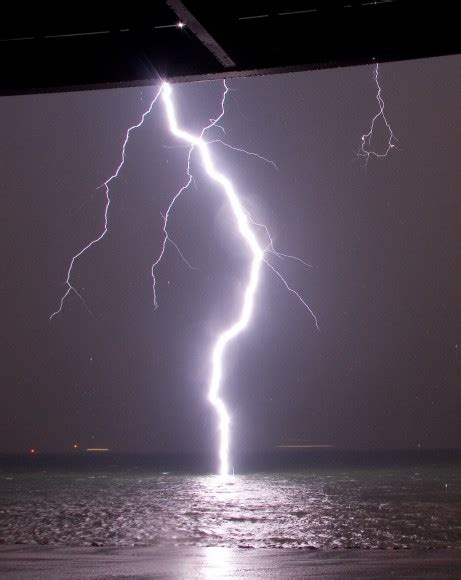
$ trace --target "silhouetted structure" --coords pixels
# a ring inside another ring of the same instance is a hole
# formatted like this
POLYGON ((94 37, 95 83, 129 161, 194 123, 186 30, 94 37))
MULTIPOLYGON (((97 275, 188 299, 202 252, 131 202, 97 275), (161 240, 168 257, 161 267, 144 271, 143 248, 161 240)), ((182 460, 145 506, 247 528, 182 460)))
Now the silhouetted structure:
POLYGON ((142 85, 155 83, 161 78, 177 81, 273 73, 450 54, 461 52, 461 37, 458 32, 457 3, 444 0, 433 3, 408 0, 223 0, 212 2, 200 0, 154 0, 141 9, 139 3, 125 3, 119 8, 101 13, 96 5, 87 10, 80 4, 66 5, 52 11, 40 5, 31 9, 21 6, 5 14, 0 29, 0 52, 2 65, 0 94, 11 94, 142 85))

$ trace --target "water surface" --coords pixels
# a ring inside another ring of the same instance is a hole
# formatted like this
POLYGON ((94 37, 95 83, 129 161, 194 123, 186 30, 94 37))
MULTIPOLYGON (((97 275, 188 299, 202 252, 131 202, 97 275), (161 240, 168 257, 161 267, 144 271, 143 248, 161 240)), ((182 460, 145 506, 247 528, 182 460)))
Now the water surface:
POLYGON ((401 462, 395 465, 312 465, 281 471, 247 473, 224 479, 216 476, 158 471, 134 460, 123 464, 81 465, 39 462, 23 465, 3 460, 0 464, 0 543, 50 544, 76 546, 100 545, 105 546, 161 545, 294 548, 461 548, 461 470, 459 463, 401 462))

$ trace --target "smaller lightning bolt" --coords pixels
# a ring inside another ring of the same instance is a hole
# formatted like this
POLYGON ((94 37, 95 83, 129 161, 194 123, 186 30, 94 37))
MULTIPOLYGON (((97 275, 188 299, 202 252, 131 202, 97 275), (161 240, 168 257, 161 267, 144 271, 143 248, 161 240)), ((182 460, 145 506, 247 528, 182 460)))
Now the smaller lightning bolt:
POLYGON ((65 282, 66 290, 60 300, 58 309, 50 315, 49 320, 51 320, 62 311, 66 299, 72 291, 81 301, 90 314, 93 314, 85 302, 81 294, 71 282, 72 273, 75 262, 94 245, 101 241, 105 236, 108 230, 108 225, 109 209, 111 201, 110 194, 110 185, 113 180, 117 178, 126 160, 126 148, 132 131, 138 128, 143 124, 146 117, 151 112, 153 107, 161 93, 162 89, 161 87, 156 94, 149 107, 142 115, 140 121, 136 124, 130 127, 126 132, 122 147, 121 160, 115 171, 98 189, 103 188, 105 196, 104 217, 104 225, 103 230, 97 237, 92 240, 77 253, 72 258, 69 265, 65 282))
POLYGON ((361 136, 361 146, 358 152, 358 156, 365 158, 367 165, 370 156, 381 158, 385 157, 389 154, 390 150, 396 147, 397 140, 387 119, 384 111, 385 105, 382 95, 382 90, 379 81, 379 64, 376 64, 374 72, 374 77, 377 89, 376 98, 378 102, 379 110, 372 119, 371 125, 368 133, 361 136), (371 147, 371 143, 375 124, 380 117, 381 117, 387 129, 389 136, 386 148, 383 152, 374 151, 371 147))

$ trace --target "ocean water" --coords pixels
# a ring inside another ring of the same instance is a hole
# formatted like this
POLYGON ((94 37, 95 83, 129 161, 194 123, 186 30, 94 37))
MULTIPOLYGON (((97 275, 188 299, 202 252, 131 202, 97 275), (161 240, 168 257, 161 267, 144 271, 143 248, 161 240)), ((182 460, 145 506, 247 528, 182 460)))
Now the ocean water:
POLYGON ((427 457, 406 457, 402 459, 360 460, 348 458, 317 461, 308 457, 292 466, 277 470, 273 467, 254 471, 247 468, 243 474, 223 479, 212 475, 182 472, 175 468, 161 472, 153 460, 134 458, 122 460, 106 457, 102 461, 66 458, 36 459, 0 458, 0 544, 43 544, 77 546, 150 546, 154 545, 295 548, 385 548, 461 548, 461 464, 455 457, 439 461, 427 457))

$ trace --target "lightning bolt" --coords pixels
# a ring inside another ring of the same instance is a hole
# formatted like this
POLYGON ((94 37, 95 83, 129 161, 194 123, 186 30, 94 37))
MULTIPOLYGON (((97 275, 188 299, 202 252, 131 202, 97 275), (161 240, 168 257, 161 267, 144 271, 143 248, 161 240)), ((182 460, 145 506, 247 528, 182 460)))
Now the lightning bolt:
POLYGON ((374 72, 374 77, 377 89, 376 100, 377 98, 379 110, 372 119, 371 125, 369 131, 361 137, 361 146, 358 152, 358 156, 365 158, 366 165, 371 155, 377 158, 386 157, 393 148, 395 148, 398 141, 394 134, 385 114, 385 104, 382 95, 382 90, 379 81, 379 65, 377 62, 374 72), (387 143, 386 149, 380 153, 371 149, 371 143, 375 124, 380 117, 381 117, 387 129, 389 137, 387 143))
POLYGON ((211 153, 211 145, 220 144, 239 152, 255 156, 277 168, 272 161, 256 153, 232 146, 219 139, 207 141, 205 137, 208 130, 214 127, 223 129, 219 122, 225 114, 225 102, 229 89, 225 80, 219 115, 203 128, 199 135, 195 135, 183 129, 178 122, 170 84, 164 82, 147 111, 143 114, 139 123, 129 128, 122 146, 122 158, 114 174, 103 184, 106 200, 104 216, 104 228, 101 234, 89 243, 72 258, 67 274, 66 283, 66 290, 59 303, 59 308, 50 316, 50 320, 62 311, 65 300, 71 292, 75 293, 86 306, 82 296, 71 282, 72 271, 76 261, 95 244, 102 240, 108 230, 108 214, 110 203, 110 183, 119 175, 126 158, 126 149, 131 131, 141 126, 157 100, 161 96, 164 106, 169 130, 178 139, 185 142, 189 148, 187 158, 186 181, 173 196, 163 216, 163 240, 158 258, 154 262, 151 269, 154 307, 158 307, 155 272, 165 253, 168 241, 172 244, 189 267, 193 268, 183 255, 176 243, 172 240, 168 230, 169 219, 174 206, 193 181, 191 166, 192 155, 195 150, 199 152, 202 163, 209 178, 217 184, 224 194, 232 211, 236 226, 249 251, 251 260, 247 282, 243 295, 239 316, 232 325, 223 331, 217 338, 211 353, 211 374, 208 387, 208 398, 218 417, 219 441, 219 475, 228 475, 230 471, 230 415, 220 394, 224 371, 224 359, 227 347, 248 326, 253 312, 257 289, 259 285, 261 269, 264 263, 281 281, 287 290, 296 296, 313 318, 318 329, 318 321, 314 313, 300 293, 290 286, 283 276, 268 260, 268 253, 280 259, 293 259, 306 266, 310 265, 299 258, 276 250, 271 236, 267 227, 254 221, 242 204, 231 180, 216 168, 211 153), (259 241, 253 228, 263 229, 268 241, 264 246, 259 241))
POLYGON ((143 113, 139 122, 128 129, 125 135, 122 147, 121 159, 115 171, 99 188, 103 188, 105 197, 104 216, 104 226, 100 235, 93 239, 77 253, 71 259, 68 269, 65 284, 66 290, 60 300, 58 309, 50 315, 49 320, 51 320, 62 311, 66 299, 72 291, 81 301, 87 310, 91 313, 81 294, 71 282, 71 278, 75 262, 93 246, 102 240, 105 236, 108 230, 108 224, 109 210, 111 201, 110 194, 110 183, 117 178, 124 165, 126 158, 126 148, 132 131, 138 128, 143 124, 146 117, 152 111, 153 107, 161 93, 162 89, 160 88, 151 103, 148 109, 143 113))

